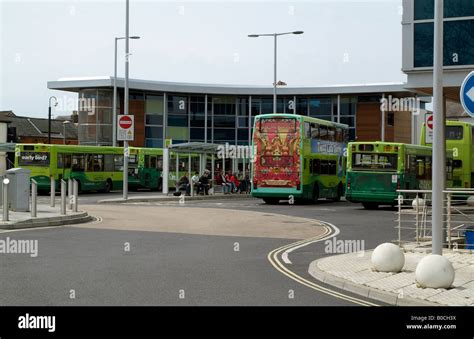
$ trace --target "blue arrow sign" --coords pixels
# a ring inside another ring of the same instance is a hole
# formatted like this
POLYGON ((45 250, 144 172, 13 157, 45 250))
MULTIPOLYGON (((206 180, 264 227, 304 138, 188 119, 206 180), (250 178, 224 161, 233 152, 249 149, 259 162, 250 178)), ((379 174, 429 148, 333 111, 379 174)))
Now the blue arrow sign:
POLYGON ((474 71, 473 71, 466 77, 461 87, 460 93, 461 103, 466 112, 472 117, 474 117, 474 71))

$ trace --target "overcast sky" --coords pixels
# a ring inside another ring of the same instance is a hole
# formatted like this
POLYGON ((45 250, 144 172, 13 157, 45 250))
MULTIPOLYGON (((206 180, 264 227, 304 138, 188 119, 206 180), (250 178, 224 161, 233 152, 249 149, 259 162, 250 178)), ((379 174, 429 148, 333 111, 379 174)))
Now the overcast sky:
MULTIPOLYGON (((401 0, 364 0, 258 1, 160 1, 130 0, 130 35, 141 35, 141 40, 131 40, 130 78, 151 80, 227 84, 271 85, 273 81, 273 38, 247 38, 248 34, 303 30, 305 34, 280 37, 278 41, 278 79, 286 82, 289 86, 313 86, 347 84, 402 82, 406 79, 401 70, 401 23, 402 17, 401 0)), ((64 92, 47 90, 47 81, 68 77, 113 76, 114 37, 125 35, 125 0, 97 1, 84 0, 70 1, 38 1, 0 0, 1 59, 0 64, 0 110, 12 110, 18 115, 46 117, 49 96, 55 95, 62 101, 55 115, 69 114, 68 105, 74 96, 64 92)), ((124 40, 119 45, 119 76, 123 76, 124 40)))

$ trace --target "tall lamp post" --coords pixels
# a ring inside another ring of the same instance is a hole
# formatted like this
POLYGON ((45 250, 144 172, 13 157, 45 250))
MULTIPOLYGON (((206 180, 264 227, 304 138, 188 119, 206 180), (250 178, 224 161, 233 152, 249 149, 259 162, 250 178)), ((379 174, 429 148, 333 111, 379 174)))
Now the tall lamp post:
MULTIPOLYGON (((113 111, 112 118, 113 134, 112 138, 113 138, 112 144, 115 148, 117 145, 117 140, 116 136, 117 132, 117 114, 116 110, 117 110, 116 104, 117 100, 117 85, 116 81, 117 77, 117 44, 118 40, 122 40, 126 38, 124 37, 115 37, 114 61, 114 69, 113 88, 114 86, 113 93, 113 111)), ((140 36, 131 36, 130 39, 140 39, 140 36)))
POLYGON ((63 144, 66 145, 66 125, 70 124, 70 121, 65 120, 63 123, 63 135, 64 139, 63 144))
POLYGON ((51 144, 51 116, 52 106, 51 101, 53 98, 55 102, 54 104, 55 108, 58 104, 58 101, 56 97, 55 96, 51 96, 49 99, 48 119, 48 144, 51 144))
POLYGON ((277 114, 277 37, 283 35, 295 34, 297 35, 305 33, 302 31, 294 31, 292 32, 275 33, 263 34, 251 34, 247 36, 253 38, 254 38, 266 36, 269 36, 274 38, 274 72, 273 93, 273 112, 277 114))

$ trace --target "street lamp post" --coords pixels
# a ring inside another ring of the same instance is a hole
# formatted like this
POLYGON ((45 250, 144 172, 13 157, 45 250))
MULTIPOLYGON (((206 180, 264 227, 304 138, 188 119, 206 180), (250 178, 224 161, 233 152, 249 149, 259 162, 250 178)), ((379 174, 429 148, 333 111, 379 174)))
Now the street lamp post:
POLYGON ((58 105, 58 101, 56 97, 55 96, 51 96, 49 99, 48 119, 48 144, 51 144, 51 110, 52 110, 51 105, 51 101, 53 98, 55 102, 54 106, 56 107, 58 105))
POLYGON ((248 35, 248 37, 255 38, 263 36, 270 36, 274 38, 274 72, 273 93, 273 112, 277 114, 277 37, 283 35, 295 34, 297 35, 305 33, 302 31, 294 31, 292 32, 275 33, 263 34, 252 34, 248 35))
MULTIPOLYGON (((113 134, 112 138, 113 138, 112 144, 114 147, 117 146, 117 140, 116 136, 117 126, 117 109, 116 105, 117 101, 117 85, 116 81, 117 75, 117 41, 125 39, 125 37, 115 37, 114 59, 114 69, 113 88, 113 111, 112 118, 113 134)), ((130 39, 140 39, 140 36, 131 36, 130 39)))
POLYGON ((66 125, 70 123, 70 121, 67 121, 67 120, 63 122, 63 134, 64 140, 63 144, 66 145, 66 125))
MULTIPOLYGON (((125 32, 125 69, 124 104, 124 115, 129 115, 129 0, 126 0, 126 9, 125 32)), ((124 140, 124 152, 123 179, 123 199, 126 200, 128 199, 128 168, 129 154, 128 141, 124 140)))

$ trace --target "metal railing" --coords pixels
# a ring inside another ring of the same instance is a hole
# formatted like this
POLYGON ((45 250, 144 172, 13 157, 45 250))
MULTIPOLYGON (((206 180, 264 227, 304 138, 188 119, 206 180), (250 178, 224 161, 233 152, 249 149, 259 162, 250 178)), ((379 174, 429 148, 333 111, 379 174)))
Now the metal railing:
MULTIPOLYGON (((432 238, 431 217, 432 206, 431 205, 431 190, 397 190, 398 196, 396 218, 398 234, 398 242, 400 246, 411 244, 420 247, 430 246, 432 238)), ((467 201, 469 197, 474 197, 474 189, 448 189, 443 191, 444 195, 443 228, 443 247, 451 249, 466 249, 465 232, 472 226, 474 226, 474 205, 467 201)))

